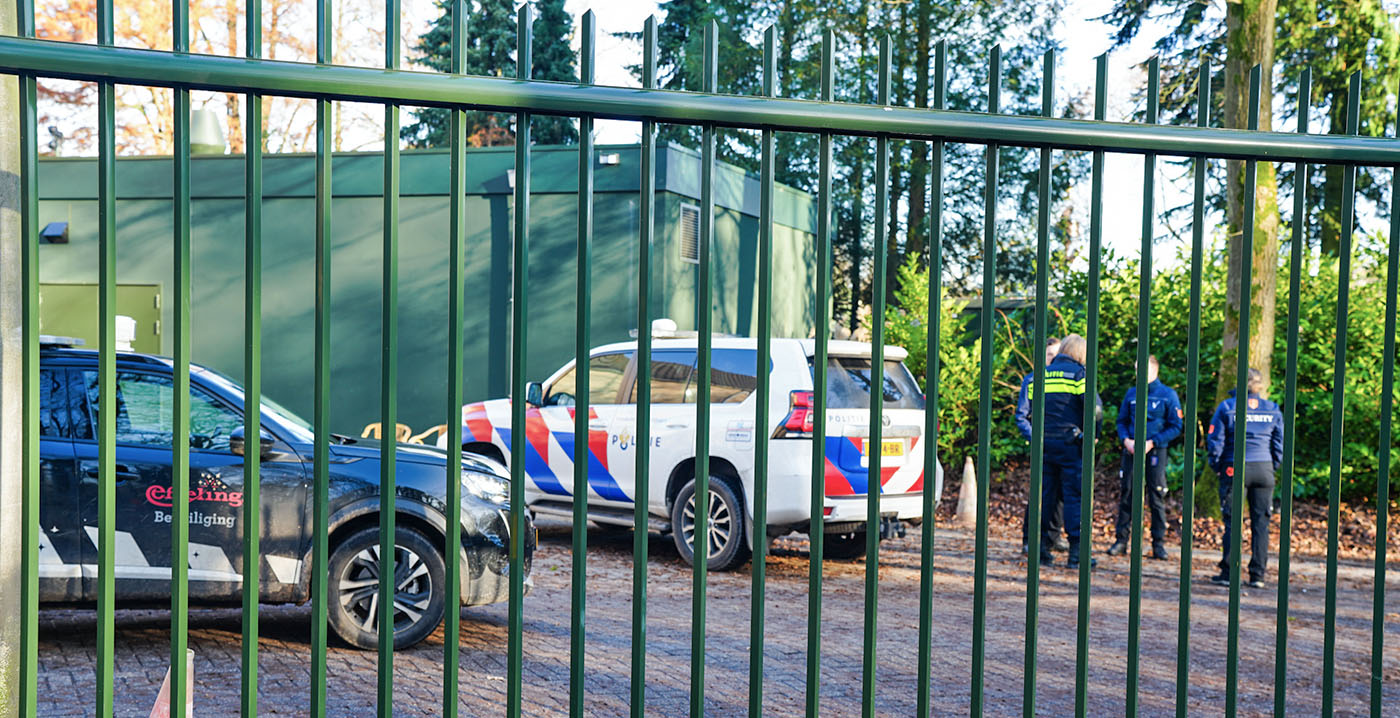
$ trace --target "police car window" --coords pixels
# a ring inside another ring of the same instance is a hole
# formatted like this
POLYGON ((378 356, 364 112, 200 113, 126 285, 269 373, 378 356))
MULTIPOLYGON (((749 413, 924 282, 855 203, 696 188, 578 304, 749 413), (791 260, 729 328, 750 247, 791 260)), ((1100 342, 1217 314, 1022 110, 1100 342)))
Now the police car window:
MULTIPOLYGON (((651 368, 651 399, 653 404, 671 404, 693 402, 693 395, 688 396, 687 389, 693 375, 696 358, 696 350, 686 349, 665 349, 652 351, 651 368)), ((637 391, 635 384, 629 393, 629 403, 635 403, 637 391)))
POLYGON ((738 403, 744 401, 756 388, 756 351, 745 349, 712 349, 711 403, 738 403))
POLYGON ((626 353, 610 354, 593 357, 590 362, 590 403, 595 404, 615 404, 631 359, 631 352, 626 353))
MULTIPOLYGON (((618 392, 621 387, 631 356, 630 351, 593 356, 590 361, 590 373, 589 400, 591 405, 616 404, 618 392)), ((544 403, 547 406, 573 406, 576 402, 576 371, 572 368, 552 384, 544 403)))
POLYGON ((69 411, 67 394, 65 385, 68 375, 66 371, 41 369, 40 373, 39 388, 40 407, 39 412, 40 436, 64 438, 69 437, 69 411))
MULTIPOLYGON (((117 442, 154 446, 171 446, 173 434, 173 382, 169 376, 129 372, 117 374, 116 438, 117 442)), ((194 449, 227 450, 229 433, 243 424, 242 416, 221 404, 200 389, 192 387, 190 394, 190 447, 194 449)), ((100 395, 96 372, 84 372, 91 417, 95 418, 99 409, 100 395)))
MULTIPOLYGON (((832 357, 830 361, 827 398, 829 409, 860 409, 869 408, 871 384, 871 362, 870 358, 848 357, 832 357)), ((906 367, 900 361, 886 360, 884 364, 883 399, 885 409, 924 409, 924 399, 919 387, 906 367)))

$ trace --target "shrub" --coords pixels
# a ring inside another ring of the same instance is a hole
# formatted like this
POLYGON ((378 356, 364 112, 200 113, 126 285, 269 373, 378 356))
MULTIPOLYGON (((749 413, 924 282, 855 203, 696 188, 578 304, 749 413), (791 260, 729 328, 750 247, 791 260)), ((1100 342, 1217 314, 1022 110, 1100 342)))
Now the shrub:
MULTIPOLYGON (((1379 465, 1379 428, 1382 396, 1386 258, 1375 240, 1354 254, 1348 314, 1345 427, 1340 477, 1342 495, 1352 501, 1374 496, 1379 465)), ((1328 495, 1336 302, 1340 285, 1336 259, 1311 257, 1304 262, 1300 301, 1294 488, 1300 498, 1322 499, 1328 495)), ((1225 250, 1217 242, 1207 253, 1202 271, 1200 371, 1196 377, 1187 376, 1190 306, 1190 261, 1184 251, 1156 265, 1152 281, 1150 349, 1160 360, 1162 380, 1177 390, 1185 404, 1188 384, 1194 380, 1198 393, 1197 434, 1201 443, 1218 399, 1215 394, 1222 341, 1226 278, 1225 250)), ((1125 391, 1134 384, 1137 349, 1139 262, 1105 251, 1100 279, 1099 360, 1098 387, 1105 404, 1104 441, 1100 441, 1100 461, 1116 461, 1118 446, 1112 424, 1125 391)), ((967 302, 946 299, 942 303, 939 450, 947 462, 976 451, 980 377, 980 326, 960 314, 967 302)), ((1030 308, 996 314, 994 324, 991 456, 996 463, 1026 450, 1014 424, 1013 412, 1021 377, 1033 367, 1040 353, 1032 350, 1033 313, 1030 308)), ((928 274, 911 264, 900 269, 902 287, 886 319, 888 341, 910 350, 909 368, 923 381, 925 373, 928 274)), ((1049 334, 1086 333, 1089 277, 1063 260, 1053 266, 1049 334)), ((1272 358, 1271 395, 1282 404, 1284 400, 1288 336, 1289 272, 1286 252, 1279 270, 1275 350, 1272 358)), ((1207 506, 1214 500, 1202 442, 1197 469, 1206 481, 1198 490, 1207 506)), ((1178 449, 1173 449, 1168 478, 1174 489, 1180 486, 1183 463, 1178 449)))

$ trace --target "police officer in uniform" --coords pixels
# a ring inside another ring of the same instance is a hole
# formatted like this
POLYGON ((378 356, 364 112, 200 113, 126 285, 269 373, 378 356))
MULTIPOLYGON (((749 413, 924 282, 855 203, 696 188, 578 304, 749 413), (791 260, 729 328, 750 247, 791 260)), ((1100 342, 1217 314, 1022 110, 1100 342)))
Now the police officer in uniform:
POLYGON ((1149 356, 1146 423, 1143 432, 1135 432, 1136 408, 1136 386, 1130 387, 1123 400, 1117 419, 1117 434, 1124 448, 1119 476, 1120 493, 1116 527, 1116 540, 1106 553, 1114 556, 1124 553, 1135 528, 1132 524, 1135 452, 1146 452, 1145 497, 1151 519, 1152 558, 1162 560, 1169 558, 1164 545, 1166 523, 1163 499, 1167 491, 1165 474, 1168 444, 1181 434, 1184 425, 1178 393, 1158 380, 1159 364, 1156 356, 1149 356))
MULTIPOLYGON (((1015 416, 1017 427, 1028 442, 1032 439, 1031 400, 1034 371, 1024 377, 1021 386, 1015 416)), ((1068 549, 1068 544, 1059 536, 1063 525, 1063 498, 1057 495, 1055 504, 1044 513, 1043 527, 1058 538, 1052 548, 1064 551, 1068 549)), ((1022 554, 1027 553, 1029 543, 1030 503, 1028 498, 1023 518, 1022 533, 1022 554)), ((1049 365, 1058 353, 1060 340, 1052 337, 1048 339, 1045 349, 1045 365, 1049 365)))
MULTIPOLYGON (((1083 427, 1086 386, 1086 340, 1081 336, 1072 334, 1062 339, 1058 354, 1045 370, 1044 389, 1044 412, 1045 416, 1042 515, 1058 495, 1063 495, 1064 531, 1068 538, 1068 567, 1075 568, 1079 566, 1080 512, 1082 465, 1082 449, 1087 431, 1096 431, 1103 405, 1096 394, 1093 399, 1095 403, 1095 426, 1083 427)), ((1041 549, 1041 562, 1048 565, 1054 562, 1049 548, 1058 538, 1059 531, 1046 530, 1041 549)))
MULTIPOLYGON (((1277 404, 1261 396, 1263 378, 1260 372, 1251 368, 1248 374, 1245 419, 1245 467, 1243 485, 1247 497, 1251 534, 1251 556, 1246 586, 1261 588, 1267 567, 1269 530, 1274 484, 1274 473, 1282 460, 1283 416, 1277 404)), ((1206 438, 1208 459, 1219 478, 1219 494, 1225 527, 1222 558, 1219 564, 1220 572, 1210 580, 1219 585, 1229 585, 1230 550, 1232 545, 1231 495, 1236 476, 1234 440, 1237 417, 1237 399, 1233 389, 1230 394, 1215 410, 1206 438)))

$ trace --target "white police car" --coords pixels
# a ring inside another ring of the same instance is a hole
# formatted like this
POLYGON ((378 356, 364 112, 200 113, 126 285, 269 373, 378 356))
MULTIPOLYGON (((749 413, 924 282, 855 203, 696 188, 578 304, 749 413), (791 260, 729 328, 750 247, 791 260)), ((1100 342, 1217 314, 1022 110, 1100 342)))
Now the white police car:
MULTIPOLYGON (((715 337, 712 352, 709 567, 720 570, 742 564, 754 544, 751 533, 754 480, 756 339, 715 337)), ((651 366, 650 509, 653 531, 672 534, 682 558, 692 560, 698 339, 691 337, 654 339, 651 366)), ((828 555, 850 557, 864 552, 868 483, 867 450, 871 348, 867 343, 832 341, 829 346, 824 522, 828 555)), ((635 341, 600 346, 591 351, 587 501, 590 520, 603 526, 632 527, 635 489, 636 385, 635 341)), ((773 339, 770 426, 761 428, 770 436, 767 519, 770 537, 810 530, 814 340, 773 339)), ((900 521, 922 520, 924 429, 924 396, 903 361, 907 353, 899 347, 885 348, 884 409, 880 509, 882 538, 901 528, 900 521)), ((573 484, 575 364, 572 360, 541 384, 530 384, 526 423, 526 503, 538 514, 570 516, 577 491, 573 484)), ((504 462, 510 461, 511 400, 497 399, 463 406, 463 449, 504 462)), ((941 496, 944 471, 939 463, 932 491, 941 496)), ((664 337, 675 332, 654 331, 664 337)))

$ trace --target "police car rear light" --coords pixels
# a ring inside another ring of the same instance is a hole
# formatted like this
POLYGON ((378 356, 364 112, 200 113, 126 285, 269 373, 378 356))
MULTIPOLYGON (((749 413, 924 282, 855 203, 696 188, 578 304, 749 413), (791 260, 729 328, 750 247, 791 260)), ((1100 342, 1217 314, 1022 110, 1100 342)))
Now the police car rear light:
POLYGON ((773 438, 796 438, 811 437, 814 426, 814 391, 791 391, 790 396, 790 411, 774 433, 773 438))
POLYGON ((823 517, 829 517, 833 513, 834 507, 823 507, 823 517))

